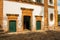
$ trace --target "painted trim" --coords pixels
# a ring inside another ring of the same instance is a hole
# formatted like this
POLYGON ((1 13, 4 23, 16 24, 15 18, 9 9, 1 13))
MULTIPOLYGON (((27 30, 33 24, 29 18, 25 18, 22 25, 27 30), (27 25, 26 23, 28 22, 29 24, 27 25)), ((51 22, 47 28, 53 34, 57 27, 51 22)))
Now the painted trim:
MULTIPOLYGON (((42 28, 42 17, 44 16, 35 16, 36 18, 36 22, 39 21, 41 21, 41 28, 40 31, 42 28)), ((36 31, 37 31, 37 30, 36 29, 36 31)))
POLYGON ((24 25, 23 24, 24 16, 30 16, 31 18, 30 25, 31 23, 31 32, 33 30, 32 27, 32 13, 33 9, 21 8, 22 12, 22 31, 24 31, 23 27, 24 25))
MULTIPOLYGON (((16 14, 12 15, 14 14, 10 14, 6 15, 8 16, 8 25, 7 23, 8 27, 7 30, 8 28, 7 32, 9 32, 9 21, 12 20, 16 20, 16 33, 18 31, 17 22, 18 24, 17 18, 18 20, 18 16, 16 16, 16 14)), ((17 15, 18 15, 19 14, 17 14, 17 15)))

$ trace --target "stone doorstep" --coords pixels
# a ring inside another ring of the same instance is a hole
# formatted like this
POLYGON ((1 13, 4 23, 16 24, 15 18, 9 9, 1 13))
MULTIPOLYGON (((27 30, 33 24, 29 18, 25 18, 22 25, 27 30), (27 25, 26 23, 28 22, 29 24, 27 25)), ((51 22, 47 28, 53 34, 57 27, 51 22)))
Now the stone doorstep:
MULTIPOLYGON (((25 30, 21 32, 11 32, 6 34, 24 34, 28 33, 32 33, 34 32, 32 31, 26 30, 28 31, 25 30)), ((46 32, 43 30, 36 30, 38 31, 34 31, 35 32, 46 32)))
MULTIPOLYGON (((12 35, 15 34, 15 35, 19 34, 23 34, 34 33, 34 32, 28 31, 24 31, 22 32, 13 32, 1 34, 0 37, 4 37, 7 36, 7 37, 12 35)), ((47 33, 45 31, 41 30, 37 30, 36 32, 40 32, 47 33)))
MULTIPOLYGON (((42 32, 46 33, 44 32, 48 30, 39 30, 33 31, 27 30, 25 29, 24 31, 20 32, 9 32, 5 34, 24 34, 29 33, 38 32, 42 32)), ((3 33, 5 32, 0 32, 3 33)))

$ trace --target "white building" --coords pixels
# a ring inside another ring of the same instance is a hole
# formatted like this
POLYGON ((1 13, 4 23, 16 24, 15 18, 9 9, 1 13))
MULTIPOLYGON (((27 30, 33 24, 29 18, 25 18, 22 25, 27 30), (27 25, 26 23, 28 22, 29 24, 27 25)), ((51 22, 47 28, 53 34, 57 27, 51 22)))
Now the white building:
POLYGON ((26 30, 32 31, 41 30, 47 30, 45 29, 49 30, 47 29, 52 30, 57 26, 57 7, 56 3, 57 5, 57 0, 4 0, 3 3, 3 30, 6 32, 20 32, 26 30))

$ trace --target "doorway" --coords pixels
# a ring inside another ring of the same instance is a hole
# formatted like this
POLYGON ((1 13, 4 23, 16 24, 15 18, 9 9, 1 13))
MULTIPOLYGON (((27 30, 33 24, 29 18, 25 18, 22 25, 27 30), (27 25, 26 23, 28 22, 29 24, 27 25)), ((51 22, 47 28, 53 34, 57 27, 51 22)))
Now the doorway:
POLYGON ((41 21, 37 21, 36 24, 36 30, 40 30, 41 28, 41 21))
POLYGON ((15 20, 11 20, 10 22, 9 20, 9 32, 16 32, 16 21, 15 20))
POLYGON ((30 24, 31 26, 30 21, 31 17, 29 16, 25 16, 22 18, 24 18, 23 22, 24 26, 24 31, 26 29, 27 30, 31 30, 31 28, 30 24))

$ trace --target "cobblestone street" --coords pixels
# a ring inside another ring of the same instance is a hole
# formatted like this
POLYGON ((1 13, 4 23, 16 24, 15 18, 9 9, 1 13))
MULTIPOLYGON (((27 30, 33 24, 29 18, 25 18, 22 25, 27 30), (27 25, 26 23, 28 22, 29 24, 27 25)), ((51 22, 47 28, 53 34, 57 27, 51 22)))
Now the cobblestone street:
POLYGON ((14 34, 16 33, 13 34, 8 34, 10 33, 6 34, 2 35, 4 34, 0 35, 0 40, 60 40, 60 32, 56 31, 47 31, 45 32, 35 32, 31 33, 33 32, 24 33, 14 34))

